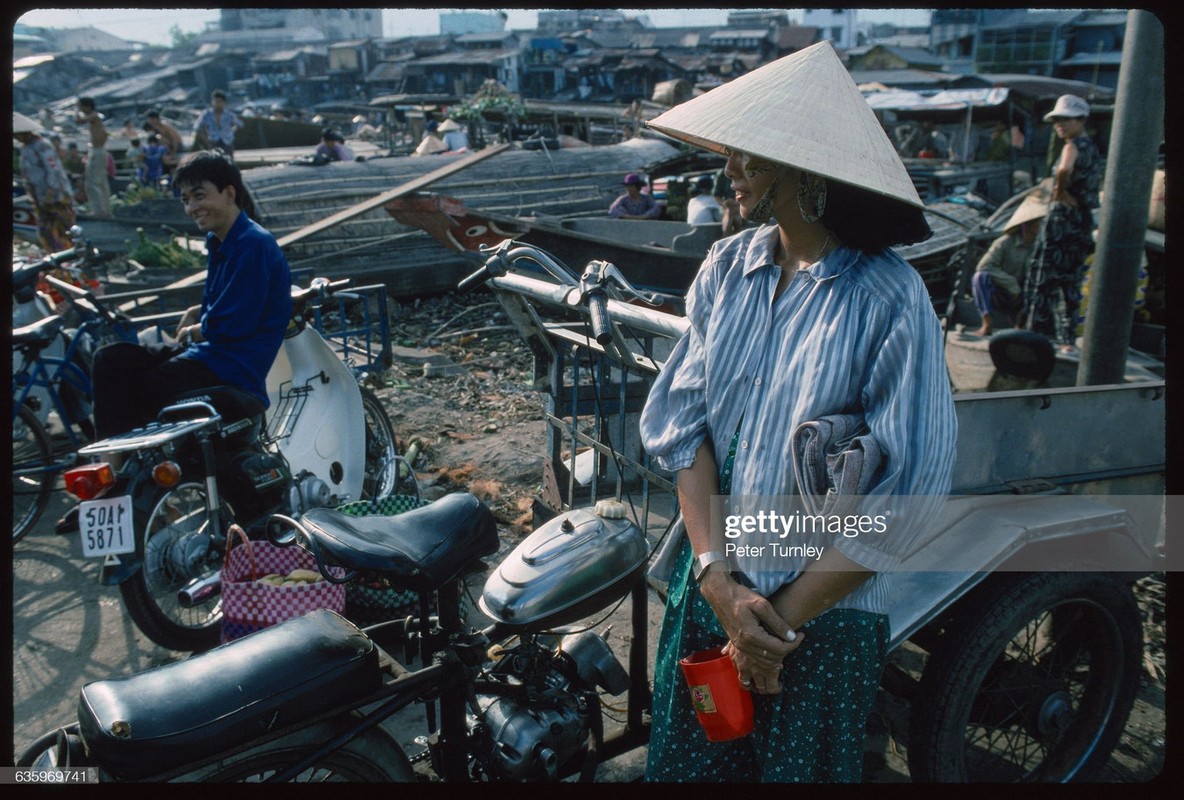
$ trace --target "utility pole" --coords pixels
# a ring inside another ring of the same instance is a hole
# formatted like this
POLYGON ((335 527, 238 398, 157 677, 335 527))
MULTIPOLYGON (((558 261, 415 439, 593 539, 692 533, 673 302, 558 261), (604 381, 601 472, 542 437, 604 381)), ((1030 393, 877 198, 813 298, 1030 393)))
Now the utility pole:
POLYGON ((1159 149, 1164 133, 1164 29, 1160 20, 1148 11, 1132 10, 1128 12, 1104 184, 1104 203, 1102 208, 1082 354, 1077 375, 1077 386, 1119 383, 1123 378, 1133 319, 1138 273, 1144 253, 1150 198, 1159 149))

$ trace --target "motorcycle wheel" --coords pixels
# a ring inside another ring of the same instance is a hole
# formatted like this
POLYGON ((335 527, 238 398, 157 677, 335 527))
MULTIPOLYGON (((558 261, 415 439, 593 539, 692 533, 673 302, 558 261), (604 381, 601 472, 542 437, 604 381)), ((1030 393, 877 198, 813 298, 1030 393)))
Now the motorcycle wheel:
POLYGON ((361 496, 362 500, 379 500, 395 492, 399 487, 399 480, 397 440, 390 420, 379 398, 368 388, 360 387, 365 421, 365 466, 361 496))
POLYGON ((147 506, 150 510, 146 516, 137 510, 135 527, 144 537, 144 561, 141 569, 119 586, 127 612, 137 626, 151 640, 166 649, 197 652, 212 648, 221 642, 221 600, 218 595, 195 607, 185 607, 179 601, 177 593, 193 579, 208 577, 220 571, 223 554, 210 546, 206 533, 209 523, 206 507, 206 488, 202 483, 183 483, 169 489, 158 489, 147 506))
MULTIPOLYGON (((387 734, 381 730, 371 729, 337 750, 326 755, 293 780, 298 783, 341 782, 415 782, 416 776, 402 748, 387 734)), ((263 782, 342 732, 357 720, 357 714, 326 722, 284 738, 228 757, 183 777, 184 781, 217 782, 263 782)))
POLYGON ((53 470, 53 450, 50 438, 32 410, 26 407, 21 407, 13 420, 12 487, 13 543, 20 541, 33 527, 48 505, 56 474, 53 470))
POLYGON ((1138 689, 1142 659, 1142 617, 1130 588, 1114 576, 1102 573, 1062 572, 1054 573, 1006 573, 989 578, 957 613, 935 642, 921 678, 910 718, 908 757, 912 780, 927 782, 1063 782, 1088 780, 1106 761, 1124 729, 1138 689))

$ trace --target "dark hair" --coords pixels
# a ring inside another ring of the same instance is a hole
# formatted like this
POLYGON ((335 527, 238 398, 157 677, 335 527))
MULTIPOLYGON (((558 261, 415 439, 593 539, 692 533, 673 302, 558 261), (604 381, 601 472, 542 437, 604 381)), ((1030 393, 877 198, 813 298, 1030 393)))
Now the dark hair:
POLYGON ((933 234, 921 209, 898 200, 831 179, 826 179, 827 193, 825 209, 820 219, 825 227, 836 235, 844 244, 874 255, 890 246, 911 244, 928 239, 933 234))
POLYGON ((89 110, 95 110, 96 108, 95 102, 93 98, 88 96, 78 97, 78 105, 89 110))
POLYGON ((236 205, 254 219, 254 210, 253 203, 242 181, 241 171, 230 159, 220 152, 210 151, 198 151, 185 156, 175 170, 173 177, 173 186, 180 187, 186 184, 196 185, 208 180, 219 191, 228 186, 234 186, 236 194, 236 205))
POLYGON ((224 100, 228 99, 225 92, 219 89, 215 89, 211 94, 211 98, 218 98, 224 100))

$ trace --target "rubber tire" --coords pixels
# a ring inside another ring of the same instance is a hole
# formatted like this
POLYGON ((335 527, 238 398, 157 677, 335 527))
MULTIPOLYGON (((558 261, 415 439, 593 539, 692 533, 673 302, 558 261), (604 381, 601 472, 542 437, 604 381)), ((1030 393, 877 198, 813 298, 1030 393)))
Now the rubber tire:
POLYGON ((33 527, 47 508, 57 473, 51 470, 54 462, 52 441, 32 410, 22 406, 14 419, 13 461, 12 466, 14 484, 12 497, 13 525, 13 543, 20 541, 33 527), (34 470, 40 477, 31 476, 27 485, 28 490, 19 493, 28 500, 17 501, 17 473, 24 470, 34 470), (16 430, 24 430, 23 444, 27 444, 27 453, 17 454, 16 430), (28 502, 28 508, 19 509, 28 502))
MULTIPOLYGON (((360 716, 354 712, 349 715, 333 719, 283 738, 219 760, 183 777, 183 781, 220 782, 253 782, 261 779, 260 772, 273 774, 311 750, 322 745, 354 723, 360 716)), ((301 781, 343 781, 377 783, 400 783, 417 781, 416 776, 404 751, 391 736, 381 729, 371 729, 325 757, 317 766, 330 771, 330 775, 318 772, 314 775, 301 775, 301 781)))
POLYGON ((399 456, 397 441, 392 424, 379 398, 370 389, 360 386, 366 431, 365 438, 365 472, 361 494, 362 500, 378 500, 398 491, 400 484, 398 476, 398 463, 395 459, 399 456), (380 486, 376 480, 384 460, 393 477, 387 477, 380 486))
POLYGON ((1110 707, 1088 743, 1052 776, 1038 775, 1046 761, 1032 768, 1021 780, 1086 781, 1105 764, 1124 728, 1138 690, 1142 665, 1142 617, 1130 588, 1115 574, 1075 572, 1001 573, 990 576, 966 598, 947 622, 945 631, 936 637, 920 681, 910 717, 908 757, 911 780, 922 782, 992 782, 1015 779, 1014 774, 1005 777, 971 774, 966 764, 968 723, 976 700, 982 708, 993 696, 980 693, 990 670, 999 662, 1006 645, 1029 623, 1052 608, 1067 603, 1078 603, 1089 613, 1083 644, 1092 647, 1089 675, 1094 678, 1098 655, 1107 656, 1118 675, 1110 680, 1102 675, 1102 694, 1110 707))
MULTIPOLYGON (((126 611, 141 632, 156 644, 167 649, 186 652, 202 652, 218 645, 221 639, 222 619, 220 601, 216 600, 213 612, 202 624, 190 626, 180 624, 161 608, 148 584, 149 576, 148 556, 146 554, 144 565, 119 586, 126 611)), ((169 496, 184 488, 196 488, 205 497, 205 486, 194 482, 181 484, 170 489, 157 488, 150 495, 148 503, 143 505, 137 503, 134 509, 136 536, 145 536, 144 553, 148 552, 149 537, 146 533, 150 518, 169 496)), ((221 553, 218 558, 220 568, 221 553)))

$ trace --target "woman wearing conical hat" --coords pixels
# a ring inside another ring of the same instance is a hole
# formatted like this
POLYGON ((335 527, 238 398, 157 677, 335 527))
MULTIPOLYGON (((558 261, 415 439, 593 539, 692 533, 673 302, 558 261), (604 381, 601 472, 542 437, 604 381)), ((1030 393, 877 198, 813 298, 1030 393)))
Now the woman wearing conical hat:
POLYGON ((726 172, 749 228, 712 246, 686 298, 690 329, 673 349, 654 385, 641 418, 642 442, 662 467, 675 473, 686 535, 669 578, 668 602, 657 654, 648 781, 859 781, 865 728, 889 642, 887 595, 890 572, 922 534, 927 511, 879 534, 830 536, 818 556, 805 554, 806 537, 733 518, 714 519, 711 498, 787 497, 795 493, 793 433, 798 426, 831 415, 859 415, 882 454, 878 470, 864 476, 868 495, 941 497, 949 488, 956 424, 944 361, 940 327, 920 275, 889 248, 930 236, 916 191, 894 148, 828 42, 821 43, 758 69, 666 112, 649 123, 654 130, 728 156, 726 172), (676 662, 693 652, 722 645, 754 698, 754 732, 729 742, 707 742, 676 662))

